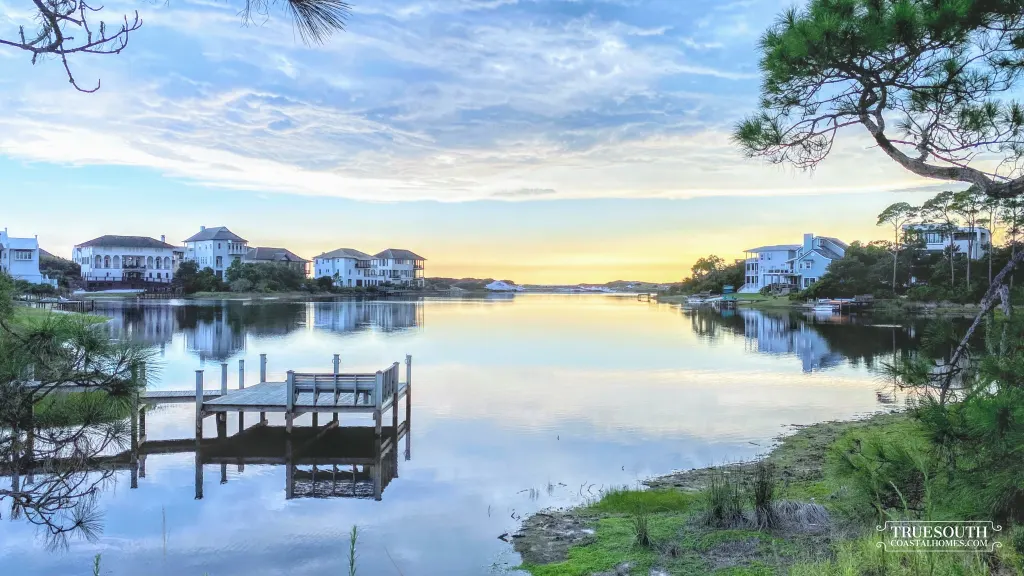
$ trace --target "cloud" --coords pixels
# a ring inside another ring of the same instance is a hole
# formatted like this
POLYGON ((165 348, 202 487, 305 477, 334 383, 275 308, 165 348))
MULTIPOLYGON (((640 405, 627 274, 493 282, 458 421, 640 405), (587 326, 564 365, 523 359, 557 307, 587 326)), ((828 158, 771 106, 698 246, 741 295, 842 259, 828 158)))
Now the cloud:
MULTIPOLYGON (((384 0, 356 11, 348 29, 320 48, 297 43, 286 16, 275 13, 262 27, 242 28, 234 8, 203 0, 146 9, 146 23, 124 55, 76 60, 80 78, 103 77, 104 90, 88 97, 70 92, 57 66, 16 66, 0 88, 0 153, 14 158, 71 165, 137 166, 214 188, 385 201, 642 197, 772 194, 911 188, 922 185, 853 139, 837 148, 832 159, 810 178, 743 159, 729 140, 730 125, 756 102, 756 61, 746 42, 719 36, 720 18, 750 18, 775 12, 778 2, 747 0, 720 11, 711 3, 647 2, 624 11, 613 2, 564 2, 553 0, 384 0), (709 11, 715 12, 705 31, 697 21, 709 11)), ((124 2, 106 5, 114 12, 135 6, 124 2)))
POLYGON ((531 198, 558 194, 556 190, 548 188, 524 188, 523 189, 495 192, 491 196, 495 198, 531 198))

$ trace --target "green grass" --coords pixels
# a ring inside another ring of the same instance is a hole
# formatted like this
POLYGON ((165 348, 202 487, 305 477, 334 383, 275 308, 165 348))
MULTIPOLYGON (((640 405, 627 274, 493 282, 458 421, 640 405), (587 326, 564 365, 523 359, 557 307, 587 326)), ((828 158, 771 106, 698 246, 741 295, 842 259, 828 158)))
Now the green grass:
POLYGON ((624 488, 619 488, 605 491, 600 499, 585 508, 585 512, 613 514, 630 514, 640 507, 656 513, 671 512, 685 512, 690 510, 697 501, 697 495, 673 490, 632 490, 624 488))
POLYGON ((62 318, 67 317, 80 319, 89 323, 98 324, 107 322, 109 318, 97 315, 69 312, 62 312, 43 309, 31 308, 24 306, 16 306, 14 310, 14 321, 24 325, 33 324, 40 324, 52 318, 62 318))

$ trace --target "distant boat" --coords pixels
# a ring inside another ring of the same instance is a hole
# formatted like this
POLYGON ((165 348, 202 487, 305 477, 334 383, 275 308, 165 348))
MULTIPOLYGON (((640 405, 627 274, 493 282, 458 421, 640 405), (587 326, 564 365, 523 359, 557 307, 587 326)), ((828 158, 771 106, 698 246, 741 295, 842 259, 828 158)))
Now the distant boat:
POLYGON ((484 286, 488 290, 498 292, 521 292, 525 290, 520 286, 501 281, 496 281, 484 286))

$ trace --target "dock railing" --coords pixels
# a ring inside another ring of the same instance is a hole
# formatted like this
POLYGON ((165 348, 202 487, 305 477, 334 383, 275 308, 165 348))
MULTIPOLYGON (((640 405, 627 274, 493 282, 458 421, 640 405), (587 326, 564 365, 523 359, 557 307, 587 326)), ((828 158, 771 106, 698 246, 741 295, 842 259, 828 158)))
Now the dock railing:
POLYGON ((357 404, 360 394, 367 394, 373 393, 376 399, 379 395, 380 385, 376 374, 303 373, 287 371, 287 407, 289 411, 293 411, 299 393, 312 393, 314 397, 314 404, 321 394, 329 394, 333 399, 333 404, 337 405, 341 394, 346 393, 353 393, 353 404, 357 404))

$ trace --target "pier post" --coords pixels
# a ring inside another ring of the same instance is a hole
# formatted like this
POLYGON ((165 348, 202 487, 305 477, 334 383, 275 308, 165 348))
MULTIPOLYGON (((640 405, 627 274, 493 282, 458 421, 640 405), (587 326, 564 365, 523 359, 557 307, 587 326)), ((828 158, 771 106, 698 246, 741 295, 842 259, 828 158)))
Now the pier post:
MULTIPOLYGON (((389 372, 390 384, 392 388, 392 403, 391 407, 392 415, 392 426, 395 433, 397 434, 399 418, 398 414, 399 408, 399 388, 400 382, 399 369, 399 365, 396 361, 389 372)), ((397 451, 397 446, 395 448, 397 451)))
MULTIPOLYGON (((333 354, 334 396, 334 402, 336 406, 339 399, 339 386, 340 364, 340 354, 333 354)), ((339 420, 339 416, 338 412, 334 412, 333 415, 332 422, 337 423, 339 420)), ((354 388, 354 395, 355 391, 358 387, 357 383, 354 388)))
POLYGON ((227 387, 228 379, 228 362, 221 362, 221 395, 223 396, 227 395, 228 385, 227 387))
POLYGON ((373 413, 375 424, 375 435, 379 442, 379 439, 382 433, 382 416, 381 412, 382 400, 383 374, 381 371, 377 371, 375 377, 375 388, 374 393, 375 409, 373 413))
MULTIPOLYGON (((260 383, 266 382, 267 366, 267 355, 264 353, 260 355, 260 383)), ((266 425, 267 423, 266 412, 260 411, 260 424, 266 425)))
POLYGON ((294 371, 291 370, 287 371, 286 390, 286 430, 289 434, 292 430, 294 415, 295 387, 294 371))
POLYGON ((146 428, 146 408, 147 408, 144 404, 139 411, 139 437, 140 443, 145 443, 147 435, 146 428))
POLYGON ((203 498, 203 472, 201 452, 203 415, 203 394, 204 390, 203 377, 203 370, 196 370, 196 428, 195 439, 196 443, 195 450, 195 499, 199 500, 203 498))
POLYGON ((406 357, 406 389, 405 393, 406 413, 407 439, 406 458, 409 459, 409 447, 408 434, 411 427, 411 415, 412 403, 411 384, 412 362, 412 356, 407 354, 406 357))
POLYGON ((195 435, 198 444, 202 439, 203 410, 204 392, 204 371, 200 369, 201 370, 196 370, 196 428, 195 435))
MULTIPOLYGON (((238 390, 244 390, 245 386, 244 365, 244 359, 239 359, 238 364, 238 390)), ((238 430, 240 434, 244 429, 244 411, 238 411, 238 430)))
POLYGON ((220 484, 226 484, 228 480, 227 479, 227 463, 221 463, 220 468, 220 484))

